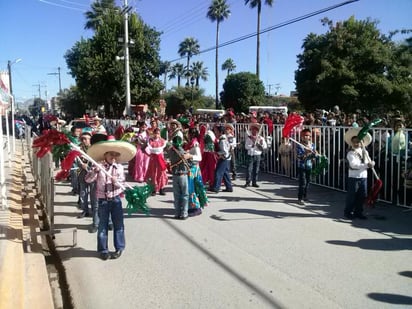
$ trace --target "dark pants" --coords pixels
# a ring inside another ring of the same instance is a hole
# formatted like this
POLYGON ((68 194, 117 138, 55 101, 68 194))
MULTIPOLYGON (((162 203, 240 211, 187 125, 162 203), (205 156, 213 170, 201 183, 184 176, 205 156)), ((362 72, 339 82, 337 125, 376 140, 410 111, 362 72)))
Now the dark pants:
POLYGON ((247 161, 248 159, 248 165, 246 179, 246 183, 249 184, 252 182, 252 184, 256 184, 257 181, 260 168, 261 155, 256 155, 254 156, 248 156, 247 161))
POLYGON ((298 198, 299 200, 306 199, 307 195, 307 191, 310 181, 311 173, 312 169, 308 168, 298 168, 298 177, 299 183, 298 198))
POLYGON ((362 215, 363 211, 363 206, 365 199, 367 195, 367 178, 348 178, 348 184, 346 200, 346 204, 344 212, 345 215, 349 215, 351 214, 358 215, 362 215))

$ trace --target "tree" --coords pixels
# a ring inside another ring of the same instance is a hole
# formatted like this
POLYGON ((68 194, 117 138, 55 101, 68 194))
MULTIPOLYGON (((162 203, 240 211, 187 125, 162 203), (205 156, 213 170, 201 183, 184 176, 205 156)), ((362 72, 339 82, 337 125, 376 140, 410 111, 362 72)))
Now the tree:
MULTIPOLYGON (((245 0, 245 5, 249 4, 250 8, 253 9, 257 7, 257 40, 256 59, 256 74, 259 79, 260 73, 260 22, 261 18, 262 0, 245 0)), ((274 0, 265 0, 265 4, 271 7, 273 4, 274 0)))
POLYGON ((218 97, 219 80, 218 77, 218 53, 219 37, 219 33, 220 23, 224 20, 228 18, 230 14, 229 6, 227 5, 226 0, 213 0, 211 4, 208 9, 207 16, 212 22, 216 22, 216 27, 215 60, 215 78, 216 80, 215 89, 216 109, 218 109, 219 102, 218 97))
POLYGON ((221 68, 224 72, 226 69, 227 73, 227 77, 231 72, 235 71, 236 67, 236 66, 233 59, 229 58, 222 64, 222 66, 221 68))
MULTIPOLYGON (((193 55, 199 54, 200 50, 200 46, 197 39, 196 39, 192 37, 188 37, 183 41, 179 44, 179 47, 178 52, 181 57, 187 57, 187 61, 186 70, 190 70, 190 60, 193 55)), ((189 79, 187 79, 187 83, 189 83, 189 79)))
POLYGON ((114 12, 116 7, 115 5, 115 1, 113 0, 97 0, 91 4, 91 10, 86 12, 85 16, 87 20, 84 28, 86 29, 97 30, 98 27, 104 23, 104 16, 108 14, 110 12, 114 12))
POLYGON ((185 71, 184 68, 183 64, 179 63, 176 63, 176 64, 172 66, 170 71, 169 80, 174 79, 172 78, 177 78, 178 86, 179 88, 181 85, 181 78, 184 74, 185 71))
POLYGON ((261 105, 264 100, 265 94, 265 89, 263 83, 258 78, 255 74, 248 72, 239 72, 241 73, 232 74, 227 77, 223 85, 223 90, 221 94, 221 100, 223 105, 225 109, 233 108, 235 112, 248 112, 249 106, 257 105, 261 105))
MULTIPOLYGON (((100 20, 91 39, 82 39, 75 43, 74 47, 66 52, 65 56, 68 67, 82 97, 91 108, 96 109, 99 105, 104 105, 106 115, 120 116, 124 110, 126 89, 124 79, 125 75, 123 62, 116 61, 116 56, 121 55, 122 46, 118 46, 118 38, 123 36, 123 19, 119 6, 102 12, 96 20, 100 20)), ((159 55, 160 45, 160 33, 147 26, 136 14, 129 14, 129 35, 136 43, 130 47, 129 53, 130 57, 129 65, 130 69, 130 89, 132 104, 151 103, 159 99, 159 93, 163 86, 159 79, 160 73, 160 59, 159 55)))
POLYGON ((191 78, 192 76, 195 80, 195 87, 198 88, 199 88, 199 80, 201 79, 206 82, 209 75, 208 70, 206 67, 203 67, 203 63, 202 61, 198 61, 192 63, 190 71, 191 71, 191 78))
POLYGON ((168 72, 169 74, 171 69, 171 65, 170 61, 164 61, 160 63, 160 75, 164 74, 163 86, 164 84, 164 88, 165 92, 167 89, 167 85, 166 87, 168 72))
POLYGON ((411 110, 411 77, 410 73, 411 59, 411 50, 398 48, 388 37, 381 35, 376 26, 378 22, 373 22, 369 20, 357 21, 352 17, 345 21, 334 24, 327 19, 322 20, 323 24, 329 26, 329 31, 321 35, 309 34, 305 39, 303 45, 304 52, 298 56, 298 69, 295 73, 295 79, 299 100, 308 111, 316 108, 329 109, 338 104, 344 111, 352 112, 358 109, 381 113, 402 105, 407 110, 411 110))

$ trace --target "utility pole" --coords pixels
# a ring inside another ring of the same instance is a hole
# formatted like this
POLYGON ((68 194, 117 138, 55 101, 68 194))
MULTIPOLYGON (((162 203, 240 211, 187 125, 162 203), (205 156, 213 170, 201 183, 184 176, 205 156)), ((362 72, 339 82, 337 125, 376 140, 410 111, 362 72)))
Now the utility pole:
POLYGON ((131 110, 131 104, 130 83, 130 78, 129 57, 129 44, 128 23, 128 11, 129 13, 130 9, 128 6, 128 1, 124 0, 124 6, 123 10, 124 16, 124 32, 125 30, 124 39, 124 48, 125 68, 126 90, 126 115, 130 116, 132 115, 131 110))
POLYGON ((59 81, 59 93, 60 95, 62 90, 61 85, 61 74, 60 72, 61 68, 59 67, 57 68, 58 72, 48 73, 48 75, 58 75, 59 81))
POLYGON ((281 87, 280 88, 280 83, 277 83, 275 86, 276 91, 276 95, 278 95, 279 90, 281 87))
POLYGON ((271 88, 275 85, 271 84, 267 84, 268 92, 268 96, 272 95, 271 94, 271 88))

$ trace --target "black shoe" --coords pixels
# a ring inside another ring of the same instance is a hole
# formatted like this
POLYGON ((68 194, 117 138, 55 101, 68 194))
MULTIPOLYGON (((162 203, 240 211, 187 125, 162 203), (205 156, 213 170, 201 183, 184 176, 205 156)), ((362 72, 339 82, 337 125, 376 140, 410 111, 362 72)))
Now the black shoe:
POLYGON ((183 220, 187 220, 189 218, 188 214, 187 216, 180 216, 180 219, 183 220))
POLYGON ((89 217, 89 214, 85 212, 83 212, 76 217, 79 218, 89 217))
POLYGON ((165 193, 164 189, 160 189, 159 192, 160 195, 166 195, 166 191, 165 193))
POLYGON ((110 231, 114 230, 113 229, 113 225, 111 224, 109 224, 108 229, 110 231))
POLYGON ((156 196, 156 192, 152 192, 151 195, 152 196, 156 196))
POLYGON ((218 193, 219 191, 212 188, 209 188, 208 191, 212 193, 218 193))
POLYGON ((111 259, 115 259, 119 258, 122 254, 122 250, 118 250, 111 255, 111 259))
POLYGON ((354 214, 353 217, 359 219, 363 220, 367 220, 367 217, 365 215, 361 214, 354 214))
POLYGON ((89 233, 96 233, 98 229, 97 227, 93 226, 89 229, 89 233))
POLYGON ((105 252, 101 253, 100 254, 100 258, 105 261, 106 259, 107 261, 109 257, 109 253, 105 252))
POLYGON ((350 220, 354 219, 354 215, 350 213, 345 213, 344 216, 345 218, 350 220))
POLYGON ((244 186, 245 188, 250 186, 250 183, 246 183, 244 186))
POLYGON ((259 188, 260 186, 256 183, 255 183, 251 185, 253 186, 251 187, 254 187, 259 188))
POLYGON ((233 189, 226 189, 221 192, 233 192, 233 189))

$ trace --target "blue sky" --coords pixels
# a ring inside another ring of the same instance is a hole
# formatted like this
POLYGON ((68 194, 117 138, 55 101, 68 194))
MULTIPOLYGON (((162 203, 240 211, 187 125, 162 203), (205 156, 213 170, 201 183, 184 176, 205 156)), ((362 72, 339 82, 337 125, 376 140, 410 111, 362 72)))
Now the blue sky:
MULTIPOLYGON (((0 71, 7 71, 7 61, 22 60, 12 65, 13 90, 18 102, 39 96, 39 90, 42 100, 57 95, 59 84, 57 73, 57 68, 61 67, 61 78, 62 88, 67 88, 75 82, 68 73, 64 55, 82 37, 90 37, 92 32, 84 29, 85 21, 84 12, 90 9, 91 0, 0 0, 0 10, 3 14, 0 20, 0 28, 2 29, 0 55, 0 71)), ((311 32, 318 34, 324 33, 327 29, 319 22, 323 17, 327 17, 335 22, 345 20, 353 15, 357 19, 370 19, 379 21, 378 28, 385 34, 394 29, 412 29, 412 0, 361 0, 293 24, 266 33, 261 35, 260 77, 268 92, 288 95, 294 88, 294 72, 297 67, 296 56, 302 52, 301 47, 304 38, 311 32)), ((163 31, 160 53, 162 60, 173 60, 179 58, 177 51, 179 43, 187 37, 193 37, 198 39, 201 51, 215 46, 216 25, 206 18, 206 11, 212 0, 128 0, 128 4, 142 17, 145 22, 159 31, 163 31)), ((273 7, 263 6, 261 21, 261 29, 272 27, 307 14, 345 2, 345 0, 275 0, 273 7)), ((244 5, 244 0, 227 0, 231 11, 231 16, 220 25, 220 44, 255 32, 257 11, 244 5)), ((236 65, 236 72, 248 71, 255 72, 256 60, 256 36, 246 40, 223 47, 219 51, 219 68, 226 59, 232 58, 236 65)), ((209 72, 209 80, 200 84, 209 95, 214 95, 215 79, 215 52, 211 51, 193 57, 192 61, 203 61, 209 72)), ((219 85, 223 84, 226 72, 219 70, 219 85)), ((167 81, 167 88, 176 85, 176 80, 167 81)), ((123 1, 116 0, 117 5, 122 5, 123 1)), ((406 37, 398 36, 394 38, 398 40, 406 37)))

